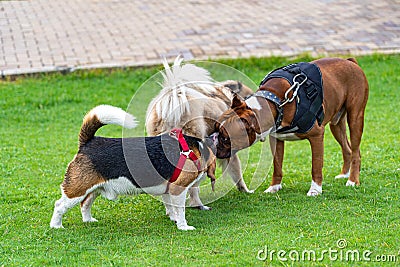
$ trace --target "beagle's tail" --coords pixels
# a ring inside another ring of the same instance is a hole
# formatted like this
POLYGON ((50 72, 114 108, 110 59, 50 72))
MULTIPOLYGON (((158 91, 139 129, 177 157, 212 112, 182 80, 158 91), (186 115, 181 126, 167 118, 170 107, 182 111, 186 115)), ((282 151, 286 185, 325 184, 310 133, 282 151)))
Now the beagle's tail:
POLYGON ((88 112, 83 121, 79 135, 79 147, 83 146, 93 138, 97 130, 103 126, 109 124, 119 125, 120 126, 131 129, 137 126, 137 122, 132 115, 117 107, 112 106, 108 105, 99 105, 88 112))

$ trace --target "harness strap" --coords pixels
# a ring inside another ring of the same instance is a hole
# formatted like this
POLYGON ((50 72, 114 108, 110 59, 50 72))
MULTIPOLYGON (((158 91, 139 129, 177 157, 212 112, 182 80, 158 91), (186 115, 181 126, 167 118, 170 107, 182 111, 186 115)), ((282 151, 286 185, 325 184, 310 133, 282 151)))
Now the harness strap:
MULTIPOLYGON (((260 87, 266 83, 269 79, 276 78, 281 78, 287 80, 291 86, 285 93, 285 98, 281 102, 280 107, 284 106, 285 104, 294 101, 296 98, 296 112, 290 125, 285 127, 280 126, 281 121, 276 121, 274 132, 281 133, 305 133, 309 131, 317 120, 318 124, 321 125, 324 119, 323 102, 323 90, 322 75, 318 66, 312 63, 301 62, 296 64, 291 64, 287 66, 276 69, 266 75, 262 81, 260 87), (290 92, 292 92, 292 96, 288 97, 290 92)), ((275 103, 278 103, 273 99, 269 98, 267 93, 265 98, 275 103)), ((283 114, 283 110, 280 111, 277 107, 278 112, 283 114)))
POLYGON ((170 136, 176 138, 178 141, 180 145, 182 150, 181 150, 179 159, 172 176, 169 181, 171 183, 175 182, 179 176, 182 170, 187 159, 189 159, 193 161, 199 171, 201 171, 201 167, 200 162, 198 158, 192 150, 190 150, 188 145, 182 133, 182 129, 174 129, 170 131, 170 136))

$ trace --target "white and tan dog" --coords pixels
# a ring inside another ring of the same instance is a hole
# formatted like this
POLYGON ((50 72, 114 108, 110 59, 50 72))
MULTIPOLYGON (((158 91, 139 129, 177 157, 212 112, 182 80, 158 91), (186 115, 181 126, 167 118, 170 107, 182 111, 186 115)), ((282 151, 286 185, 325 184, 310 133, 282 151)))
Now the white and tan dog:
POLYGON ((205 142, 197 138, 182 135, 180 129, 174 129, 168 134, 152 137, 116 138, 107 138, 94 136, 98 129, 107 124, 114 124, 131 128, 137 126, 134 117, 122 110, 113 106, 103 105, 93 108, 85 117, 79 135, 79 149, 73 160, 69 163, 61 189, 61 198, 56 201, 53 215, 50 224, 51 228, 62 228, 62 217, 68 210, 80 203, 83 222, 93 222, 98 221, 91 216, 91 207, 97 196, 101 195, 110 200, 116 199, 119 195, 147 193, 154 195, 162 195, 167 214, 177 225, 179 230, 191 230, 195 228, 188 225, 185 218, 185 200, 188 189, 206 174, 214 180, 215 158, 211 149, 213 141, 205 142))
MULTIPOLYGON (((171 68, 165 60, 164 63, 165 70, 164 77, 163 88, 148 106, 146 118, 146 129, 148 135, 153 136, 165 133, 176 127, 181 128, 185 134, 197 137, 201 139, 211 134, 214 130, 215 121, 228 109, 235 94, 245 97, 250 95, 254 92, 249 88, 240 82, 231 80, 220 83, 213 81, 208 71, 192 64, 186 64, 182 65, 182 58, 177 57, 171 68)), ((226 170, 233 180, 239 191, 251 193, 243 180, 240 161, 236 154, 231 157, 220 161, 224 172, 226 170)), ((197 183, 189 190, 190 194, 190 206, 207 210, 210 208, 203 205, 199 197, 199 188, 197 183)))

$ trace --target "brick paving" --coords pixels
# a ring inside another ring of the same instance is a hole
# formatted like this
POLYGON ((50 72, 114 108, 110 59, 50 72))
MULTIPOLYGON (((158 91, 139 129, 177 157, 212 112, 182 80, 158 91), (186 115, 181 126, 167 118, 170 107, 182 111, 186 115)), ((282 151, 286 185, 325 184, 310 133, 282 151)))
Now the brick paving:
POLYGON ((67 1, 55 0, 33 0, 31 1, 0 1, 0 71, 2 76, 17 74, 61 70, 66 68, 76 69, 133 66, 160 64, 162 57, 172 58, 181 53, 186 59, 228 58, 277 55, 290 56, 309 52, 314 55, 343 54, 400 53, 400 0, 301 0, 297 1, 283 0, 227 0, 223 1, 207 0, 171 0, 167 1, 151 0, 146 1, 140 0, 71 0, 67 1))

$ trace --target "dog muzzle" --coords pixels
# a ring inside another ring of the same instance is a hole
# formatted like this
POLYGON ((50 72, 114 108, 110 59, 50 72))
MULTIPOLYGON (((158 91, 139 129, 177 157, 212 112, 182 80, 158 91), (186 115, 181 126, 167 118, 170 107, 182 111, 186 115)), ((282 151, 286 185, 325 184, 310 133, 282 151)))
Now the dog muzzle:
POLYGON ((209 137, 212 141, 215 147, 216 146, 218 145, 218 138, 219 134, 218 132, 214 132, 214 133, 209 136, 209 137))

